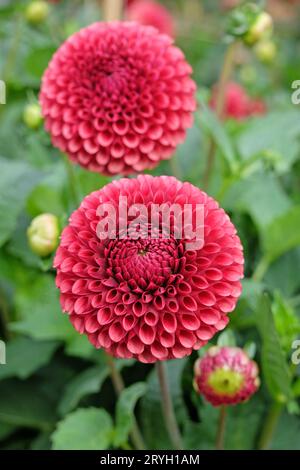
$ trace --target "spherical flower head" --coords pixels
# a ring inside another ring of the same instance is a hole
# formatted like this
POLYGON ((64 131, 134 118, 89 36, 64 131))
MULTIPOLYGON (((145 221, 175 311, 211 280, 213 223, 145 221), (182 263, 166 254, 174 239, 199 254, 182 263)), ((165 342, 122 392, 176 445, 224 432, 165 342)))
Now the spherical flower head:
POLYGON ((164 359, 182 358, 202 346, 229 323, 228 314, 234 309, 241 292, 240 280, 243 275, 243 250, 235 229, 228 216, 211 197, 189 183, 182 183, 173 177, 141 175, 137 178, 116 180, 86 197, 78 209, 71 216, 69 224, 63 231, 60 244, 55 257, 54 266, 57 270, 56 285, 60 289, 62 310, 67 313, 76 330, 87 335, 92 344, 119 358, 135 358, 142 362, 149 363, 164 359), (187 229, 196 221, 198 208, 203 215, 203 236, 201 245, 191 243, 193 236, 187 229), (134 219, 138 217, 138 231, 134 230, 134 219), (107 237, 104 228, 110 224, 107 237), (118 221, 114 228, 112 220, 118 221), (185 218, 188 211, 191 217, 185 218), (180 232, 180 225, 184 226, 180 232))
MULTIPOLYGON (((223 115, 223 119, 227 119, 230 118, 241 121, 251 116, 256 115, 264 114, 266 111, 266 107, 265 103, 261 100, 257 99, 253 99, 249 97, 245 89, 239 84, 234 82, 230 82, 227 86, 225 91, 225 95, 223 115)), ((211 108, 215 109, 216 105, 216 98, 218 90, 217 85, 213 89, 211 98, 210 103, 211 108)))
POLYGON ((260 382, 258 376, 258 368, 256 363, 248 357, 246 353, 241 349, 236 347, 222 347, 214 346, 209 349, 204 356, 196 361, 194 368, 195 377, 194 378, 194 387, 197 393, 203 394, 206 399, 214 406, 238 404, 249 399, 258 389, 260 382))
POLYGON ((53 144, 69 155, 71 160, 90 170, 110 175, 135 173, 154 167, 163 159, 170 158, 178 144, 183 142, 187 130, 192 124, 192 114, 195 109, 195 84, 190 77, 192 70, 180 49, 174 46, 168 36, 159 34, 157 30, 151 27, 128 22, 114 22, 110 23, 96 23, 74 34, 58 50, 51 61, 43 77, 40 97, 46 128, 51 134, 53 144))
POLYGON ((148 25, 157 28, 159 32, 166 34, 172 37, 174 36, 174 23, 173 18, 170 12, 161 4, 155 1, 149 0, 134 0, 131 4, 127 9, 126 16, 131 21, 135 21, 143 25, 148 25))

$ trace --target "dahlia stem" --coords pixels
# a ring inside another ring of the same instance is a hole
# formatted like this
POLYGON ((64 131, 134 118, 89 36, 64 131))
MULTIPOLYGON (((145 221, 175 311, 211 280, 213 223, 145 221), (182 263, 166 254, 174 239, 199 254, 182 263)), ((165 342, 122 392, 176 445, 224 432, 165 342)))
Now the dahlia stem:
POLYGON ((271 442, 281 414, 284 405, 274 402, 271 406, 263 427, 259 440, 258 445, 258 449, 265 450, 269 448, 271 442))
POLYGON ((167 377, 167 373, 165 363, 161 361, 157 361, 156 366, 161 390, 162 396, 162 409, 164 416, 165 422, 171 442, 176 450, 182 450, 183 448, 182 440, 180 432, 177 423, 174 410, 169 388, 167 377))
MULTIPOLYGON (((221 71, 219 80, 217 86, 216 105, 215 110, 216 114, 219 119, 222 117, 224 107, 225 99, 226 88, 231 76, 233 70, 234 64, 234 59, 238 41, 234 41, 234 42, 230 44, 226 51, 223 64, 221 71)), ((210 181, 211 175, 213 168, 215 159, 216 147, 216 143, 212 135, 209 142, 207 161, 203 179, 203 186, 206 190, 210 181)))
POLYGON ((119 396, 124 389, 124 383, 122 377, 120 373, 116 367, 113 357, 108 354, 106 354, 106 358, 107 362, 109 368, 112 381, 114 388, 118 396, 119 396))
POLYGON ((270 263, 269 259, 266 257, 262 257, 262 258, 259 262, 251 278, 257 282, 261 282, 267 271, 269 267, 270 263))
POLYGON ((123 16, 123 0, 104 0, 104 17, 105 21, 112 21, 121 20, 123 16))
POLYGON ((219 418, 217 431, 216 442, 216 449, 219 450, 224 450, 224 441, 225 433, 226 419, 227 409, 225 405, 220 406, 220 411, 219 418))
MULTIPOLYGON (((121 394, 125 387, 123 379, 118 369, 117 368, 113 357, 106 353, 106 358, 107 362, 110 372, 111 379, 117 396, 121 394)), ((137 450, 145 450, 146 446, 143 437, 136 421, 135 417, 133 417, 133 425, 130 434, 132 441, 134 445, 137 450)))
POLYGON ((9 81, 14 71, 17 59, 19 47, 22 39, 22 25, 23 21, 22 19, 22 15, 17 15, 15 21, 14 26, 14 30, 11 36, 12 40, 8 51, 6 61, 2 69, 3 72, 2 75, 5 82, 9 81))
POLYGON ((64 159, 66 168, 66 171, 68 176, 70 192, 71 192, 74 205, 77 206, 80 204, 81 200, 80 196, 78 192, 78 185, 73 165, 69 159, 66 155, 64 155, 64 159))

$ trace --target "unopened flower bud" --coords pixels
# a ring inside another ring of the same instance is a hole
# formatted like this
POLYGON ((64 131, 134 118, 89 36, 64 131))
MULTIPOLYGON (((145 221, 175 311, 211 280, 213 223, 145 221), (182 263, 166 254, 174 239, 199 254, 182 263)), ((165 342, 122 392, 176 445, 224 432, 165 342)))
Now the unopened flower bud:
POLYGON ((36 254, 42 257, 45 257, 51 254, 56 248, 58 243, 59 233, 59 227, 58 218, 52 214, 44 213, 34 218, 28 228, 27 232, 28 240, 31 250, 36 254))
POLYGON ((204 356, 196 361, 194 368, 194 380, 193 384, 196 392, 203 394, 207 401, 215 406, 235 404, 248 400, 257 390, 260 384, 257 364, 247 356, 247 354, 242 349, 235 347, 220 347, 216 346, 208 349, 204 356))
POLYGON ((25 16, 28 22, 34 24, 38 24, 43 22, 48 16, 50 9, 49 5, 46 1, 38 0, 36 1, 32 1, 28 6, 25 11, 25 16))
POLYGON ((262 62, 268 64, 272 63, 277 54, 277 49, 276 45, 273 40, 266 39, 265 40, 259 41, 255 47, 255 53, 258 59, 262 62))
POLYGON ((267 37, 272 33, 273 27, 273 22, 272 18, 268 13, 263 11, 264 12, 259 13, 249 30, 244 37, 244 41, 249 45, 254 45, 259 41, 267 37))
POLYGON ((42 121, 42 115, 40 105, 36 103, 31 103, 33 104, 27 104, 24 110, 23 115, 23 120, 24 122, 29 128, 33 129, 37 129, 40 125, 42 121))

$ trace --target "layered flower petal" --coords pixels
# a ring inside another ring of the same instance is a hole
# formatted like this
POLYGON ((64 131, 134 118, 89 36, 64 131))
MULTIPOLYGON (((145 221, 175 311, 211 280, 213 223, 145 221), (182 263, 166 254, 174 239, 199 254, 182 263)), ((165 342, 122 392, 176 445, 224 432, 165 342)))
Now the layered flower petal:
POLYGON ((243 250, 235 229, 228 216, 213 199, 190 183, 182 183, 173 177, 141 175, 137 178, 116 180, 86 197, 78 208, 71 216, 69 224, 63 231, 54 262, 57 273, 56 283, 59 288, 62 308, 69 314, 71 322, 80 333, 85 333, 93 344, 117 357, 134 357, 142 362, 146 362, 183 357, 200 348, 228 323, 228 313, 234 309, 241 291, 240 280, 243 276, 243 250), (179 221, 182 226, 188 203, 192 207, 201 206, 203 210, 204 236, 203 244, 193 249, 188 245, 184 230, 178 237, 179 221), (167 231, 164 216, 156 227, 154 215, 160 220, 158 205, 163 208, 177 207, 178 217, 170 210, 169 226, 167 231), (118 224, 106 233, 113 236, 102 237, 111 220, 102 208, 107 204, 112 208, 118 224), (136 214, 129 211, 137 204, 140 212, 137 226, 133 225, 136 214), (124 215, 124 198, 127 202, 128 210, 124 215))
POLYGON ((114 22, 110 23, 95 23, 74 34, 55 53, 43 77, 40 98, 46 128, 51 135, 53 145, 70 156, 71 160, 92 171, 110 175, 140 172, 147 168, 154 168, 161 160, 170 158, 178 144, 184 141, 186 129, 192 125, 192 114, 196 107, 195 96, 195 84, 190 77, 192 70, 180 49, 174 46, 171 38, 158 32, 155 28, 128 22, 114 22))
POLYGON ((256 363, 248 357, 246 353, 242 349, 235 347, 219 347, 215 346, 210 348, 204 356, 196 361, 194 368, 195 377, 194 378, 194 387, 197 393, 203 394, 207 401, 215 406, 236 404, 248 400, 257 390, 260 383, 258 375, 258 368, 256 363))

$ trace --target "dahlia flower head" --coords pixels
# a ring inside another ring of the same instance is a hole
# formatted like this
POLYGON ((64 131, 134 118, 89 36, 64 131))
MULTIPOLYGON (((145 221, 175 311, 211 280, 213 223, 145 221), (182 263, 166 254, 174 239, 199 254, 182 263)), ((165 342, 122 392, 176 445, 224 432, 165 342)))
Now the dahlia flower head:
POLYGON ((153 177, 149 175, 141 175, 136 178, 116 180, 84 198, 79 208, 71 215, 69 225, 64 229, 54 261, 54 266, 57 270, 56 284, 60 291, 60 300, 63 311, 68 313, 70 320, 77 331, 88 336, 91 343, 97 348, 103 348, 113 356, 121 358, 135 358, 142 362, 149 363, 166 359, 181 358, 202 346, 228 323, 228 313, 234 309, 241 292, 240 280, 243 275, 243 250, 235 229, 228 216, 211 197, 189 183, 182 183, 175 178, 167 176, 153 177), (176 235, 179 217, 170 217, 170 231, 167 239, 162 226, 153 236, 149 229, 152 222, 150 215, 154 203, 171 207, 175 202, 181 214, 189 203, 194 209, 198 204, 203 207, 204 223, 204 245, 199 249, 191 249, 184 237, 180 238, 176 235), (140 231, 137 235, 130 232, 131 217, 126 218, 120 204, 121 197, 127 199, 128 208, 135 204, 142 204, 147 209, 140 223, 140 231), (99 224, 104 223, 105 216, 101 209, 106 203, 113 205, 119 221, 113 238, 103 238, 99 232, 99 224))
POLYGON ((258 367, 255 361, 251 360, 247 355, 245 351, 237 347, 222 347, 214 346, 209 348, 205 355, 197 360, 194 366, 194 387, 197 393, 201 394, 214 406, 238 404, 247 400, 256 392, 260 384, 258 373, 258 367))
POLYGON ((147 25, 155 27, 161 33, 167 34, 173 38, 175 34, 175 29, 174 22, 173 18, 171 14, 164 5, 152 0, 135 0, 129 4, 126 10, 126 15, 127 19, 131 21, 135 21, 143 25, 147 25))
MULTIPOLYGON (((245 89, 239 84, 234 82, 230 82, 227 86, 225 92, 224 109, 222 118, 226 119, 231 118, 237 120, 243 120, 251 116, 257 115, 261 115, 265 114, 266 110, 266 104, 260 99, 256 99, 249 97, 245 89)), ((210 102, 211 109, 215 109, 216 103, 217 85, 213 89, 212 96, 210 102)))
POLYGON ((174 46, 171 38, 161 34, 154 28, 129 22, 94 23, 72 35, 56 52, 43 76, 40 97, 42 112, 45 118, 45 126, 51 136, 53 145, 68 155, 72 161, 92 171, 109 175, 134 173, 155 167, 161 160, 170 158, 178 144, 184 141, 187 128, 191 127, 193 120, 193 112, 196 108, 195 93, 196 85, 190 77, 192 69, 185 59, 181 50, 174 46))

